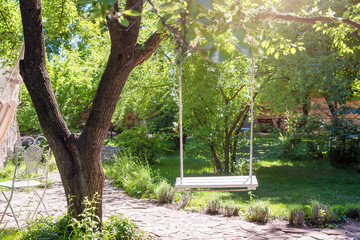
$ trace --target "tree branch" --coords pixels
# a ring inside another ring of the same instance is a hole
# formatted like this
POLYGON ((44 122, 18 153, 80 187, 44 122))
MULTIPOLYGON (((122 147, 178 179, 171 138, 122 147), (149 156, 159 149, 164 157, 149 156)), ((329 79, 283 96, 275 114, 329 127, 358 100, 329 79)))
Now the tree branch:
POLYGON ((239 93, 245 86, 246 85, 242 85, 238 90, 233 96, 233 98, 232 96, 229 100, 229 102, 235 99, 236 97, 239 93))
POLYGON ((135 57, 136 61, 135 66, 137 66, 139 65, 148 59, 154 52, 158 47, 161 41, 165 38, 165 34, 159 33, 156 32, 151 35, 144 44, 143 46, 139 45, 138 43, 137 48, 135 51, 135 57))
POLYGON ((278 19, 286 21, 299 22, 303 23, 314 24, 318 22, 342 22, 346 24, 350 25, 353 27, 360 33, 360 24, 347 18, 329 17, 322 16, 310 17, 303 17, 294 15, 286 14, 280 14, 274 11, 270 12, 268 12, 260 14, 256 17, 257 20, 264 21, 269 21, 274 19, 278 19))

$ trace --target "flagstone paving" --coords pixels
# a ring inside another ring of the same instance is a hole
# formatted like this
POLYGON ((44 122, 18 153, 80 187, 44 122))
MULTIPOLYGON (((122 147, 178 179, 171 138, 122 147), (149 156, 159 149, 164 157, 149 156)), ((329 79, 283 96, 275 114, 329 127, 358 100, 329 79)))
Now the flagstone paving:
MULTIPOLYGON (((149 233, 157 239, 174 239, 178 240, 183 239, 268 239, 293 239, 302 240, 341 239, 356 239, 360 240, 360 223, 352 222, 341 226, 337 229, 316 229, 304 227, 300 228, 289 227, 285 221, 277 220, 273 220, 264 225, 249 222, 237 217, 233 217, 229 218, 221 216, 215 216, 194 212, 176 210, 172 205, 162 205, 153 200, 137 199, 132 198, 125 194, 121 189, 113 187, 106 181, 103 197, 103 203, 104 221, 112 214, 117 214, 122 213, 141 227, 144 231, 149 233)), ((58 174, 51 174, 56 183, 47 189, 46 195, 44 199, 48 211, 51 215, 56 216, 66 211, 66 201, 60 178, 58 174)), ((21 225, 26 224, 24 219, 31 210, 32 205, 26 206, 22 203, 28 194, 24 192, 16 192, 16 197, 13 201, 14 210, 17 212, 21 209, 20 213, 21 225)), ((4 220, 0 227, 7 227, 16 226, 9 209, 4 220)), ((5 208, 6 203, 2 197, 0 204, 1 212, 5 208)), ((40 214, 45 215, 44 208, 40 208, 40 214)))

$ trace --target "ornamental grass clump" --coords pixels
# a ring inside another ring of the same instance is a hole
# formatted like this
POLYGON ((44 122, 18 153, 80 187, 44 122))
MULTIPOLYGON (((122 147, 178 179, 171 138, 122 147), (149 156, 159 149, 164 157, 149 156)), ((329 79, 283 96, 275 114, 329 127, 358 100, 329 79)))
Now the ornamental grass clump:
POLYGON ((235 216, 239 216, 240 207, 235 205, 229 204, 228 204, 223 207, 223 212, 224 216, 229 217, 235 216))
POLYGON ((263 201, 255 200, 256 201, 252 201, 249 207, 248 211, 247 218, 253 221, 261 223, 265 223, 268 221, 269 215, 269 205, 268 203, 263 201))
POLYGON ((216 215, 220 213, 221 209, 220 201, 217 199, 213 199, 215 200, 208 200, 206 206, 205 212, 208 214, 212 215, 216 215))
POLYGON ((329 223, 336 222, 337 220, 336 214, 335 213, 331 207, 325 204, 322 204, 318 202, 314 201, 311 205, 311 211, 310 222, 313 224, 317 225, 321 225, 329 223))
POLYGON ((124 152, 116 156, 113 164, 109 170, 109 175, 113 182, 115 186, 119 186, 127 193, 131 196, 136 197, 151 197, 154 193, 154 177, 152 171, 148 164, 135 157, 129 153, 124 152))
POLYGON ((302 226, 304 223, 305 217, 305 213, 302 211, 297 209, 293 209, 290 214, 289 219, 289 224, 291 225, 298 226, 302 226))
POLYGON ((157 200, 161 203, 172 203, 174 197, 175 191, 175 189, 169 184, 166 181, 162 181, 157 187, 155 191, 155 193, 157 200))
POLYGON ((190 192, 186 192, 186 193, 180 195, 180 199, 178 203, 178 209, 184 208, 189 205, 192 199, 193 198, 191 193, 190 192))

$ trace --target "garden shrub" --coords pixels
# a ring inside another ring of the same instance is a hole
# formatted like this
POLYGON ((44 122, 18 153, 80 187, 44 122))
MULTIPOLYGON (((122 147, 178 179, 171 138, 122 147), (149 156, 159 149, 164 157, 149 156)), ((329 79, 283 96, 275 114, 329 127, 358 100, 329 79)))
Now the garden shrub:
POLYGON ((281 155, 286 158, 292 160, 325 159, 325 154, 328 149, 328 135, 324 128, 324 124, 320 116, 316 114, 313 114, 308 116, 299 116, 289 117, 288 122, 288 127, 285 134, 282 134, 282 139, 283 147, 281 155))
POLYGON ((346 209, 345 214, 348 217, 354 219, 359 219, 360 217, 360 208, 352 207, 348 207, 350 208, 346 209))
POLYGON ((115 144, 120 147, 124 150, 131 153, 132 155, 137 157, 145 163, 152 161, 154 154, 168 151, 167 145, 166 147, 164 136, 157 134, 149 134, 149 129, 145 126, 136 126, 129 129, 125 130, 115 138, 115 144))
POLYGON ((239 215, 240 207, 232 204, 225 204, 227 205, 223 206, 223 210, 224 216, 228 217, 237 216, 239 215))
POLYGON ((154 191, 154 181, 157 176, 154 176, 148 164, 131 155, 130 153, 123 152, 116 156, 113 164, 109 169, 109 176, 112 180, 115 186, 119 186, 127 193, 131 196, 136 197, 149 197, 153 195, 154 191))
POLYGON ((186 193, 180 195, 180 199, 178 203, 178 209, 184 208, 185 207, 189 205, 192 199, 193 198, 191 193, 190 192, 186 192, 186 193))
POLYGON ((313 201, 311 204, 311 211, 310 222, 313 224, 317 225, 321 225, 329 223, 332 223, 337 221, 337 217, 335 213, 331 207, 325 204, 320 203, 316 201, 313 201))
POLYGON ((302 211, 297 209, 293 209, 290 213, 289 219, 289 223, 290 225, 301 226, 304 224, 305 217, 305 213, 302 211))
POLYGON ((215 200, 208 200, 206 204, 205 214, 206 213, 212 215, 216 215, 220 213, 221 209, 220 201, 217 199, 213 199, 215 200))
POLYGON ((251 202, 248 211, 247 218, 253 221, 261 223, 265 223, 268 221, 269 215, 269 205, 268 203, 263 201, 256 200, 251 202))
POLYGON ((114 215, 110 216, 109 220, 105 222, 102 229, 100 229, 98 218, 95 214, 94 200, 95 202, 97 197, 95 195, 92 201, 85 199, 84 203, 86 207, 84 211, 81 215, 81 220, 77 220, 70 215, 66 215, 55 220, 51 217, 47 218, 41 218, 34 222, 26 226, 23 230, 23 239, 30 240, 47 239, 60 240, 71 239, 75 240, 80 239, 101 239, 105 240, 122 239, 149 239, 134 223, 127 219, 122 215, 114 215))
POLYGON ((172 203, 174 197, 175 191, 175 189, 169 184, 165 181, 162 181, 156 188, 155 192, 157 200, 161 203, 172 203))

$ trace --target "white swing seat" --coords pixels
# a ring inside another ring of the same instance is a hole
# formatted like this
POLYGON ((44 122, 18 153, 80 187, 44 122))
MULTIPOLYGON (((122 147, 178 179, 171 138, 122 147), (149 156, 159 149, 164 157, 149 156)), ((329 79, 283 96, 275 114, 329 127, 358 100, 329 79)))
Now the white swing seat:
POLYGON ((242 191, 255 190, 258 186, 258 182, 256 176, 252 175, 252 181, 250 181, 250 176, 222 176, 200 177, 183 177, 181 180, 181 177, 177 178, 175 185, 176 189, 182 191, 215 191, 212 189, 222 189, 218 191, 242 191))

